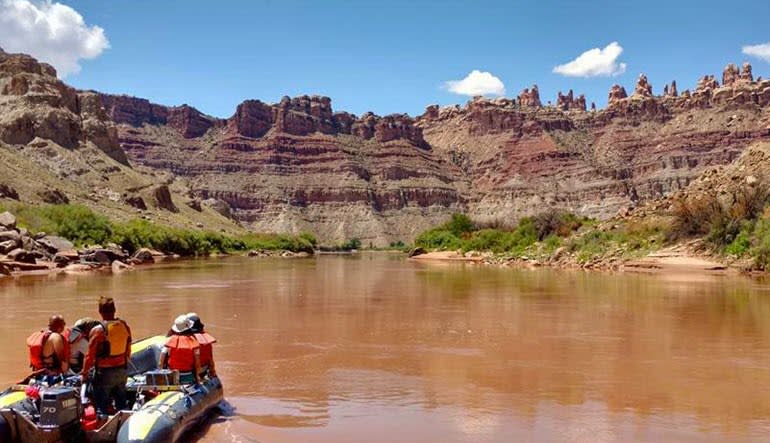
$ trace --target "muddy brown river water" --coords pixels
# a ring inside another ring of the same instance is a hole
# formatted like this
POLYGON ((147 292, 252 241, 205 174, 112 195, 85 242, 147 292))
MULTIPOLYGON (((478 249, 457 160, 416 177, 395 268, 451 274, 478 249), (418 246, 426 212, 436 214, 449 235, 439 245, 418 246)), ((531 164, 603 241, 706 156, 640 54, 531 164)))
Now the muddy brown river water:
POLYGON ((329 442, 675 442, 770 441, 770 282, 741 277, 616 275, 548 270, 514 270, 459 264, 413 263, 396 254, 372 253, 349 257, 323 256, 313 259, 255 259, 235 258, 174 262, 123 274, 18 278, 0 282, 0 384, 4 387, 26 371, 24 338, 53 312, 61 312, 71 325, 78 316, 95 315, 97 296, 107 293, 115 298, 120 316, 128 321, 137 337, 165 332, 177 314, 196 310, 219 341, 214 353, 228 400, 227 411, 195 436, 202 442, 324 443, 329 442))

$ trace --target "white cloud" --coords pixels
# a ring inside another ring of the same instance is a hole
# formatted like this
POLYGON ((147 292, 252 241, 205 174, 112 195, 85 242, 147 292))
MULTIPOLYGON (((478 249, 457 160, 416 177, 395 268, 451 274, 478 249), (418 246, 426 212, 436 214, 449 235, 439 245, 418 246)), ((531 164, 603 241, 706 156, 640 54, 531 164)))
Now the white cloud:
POLYGON ((505 86, 501 80, 489 72, 483 72, 478 70, 474 70, 461 80, 454 80, 446 81, 444 85, 446 89, 456 94, 471 96, 489 95, 502 96, 506 94, 505 86))
POLYGON ((582 77, 613 76, 620 75, 626 71, 626 64, 617 60, 623 51, 623 48, 616 42, 612 42, 603 49, 598 48, 594 48, 584 52, 575 59, 567 63, 554 67, 552 72, 571 77, 582 77))
POLYGON ((80 59, 93 59, 110 46, 103 29, 97 26, 88 26, 78 12, 68 6, 48 0, 39 1, 25 0, 0 0, 0 46, 7 52, 20 52, 29 54, 54 66, 61 76, 80 72, 80 59))
POLYGON ((770 42, 766 42, 768 43, 753 45, 747 45, 742 47, 742 52, 743 54, 759 58, 766 62, 770 63, 770 42))

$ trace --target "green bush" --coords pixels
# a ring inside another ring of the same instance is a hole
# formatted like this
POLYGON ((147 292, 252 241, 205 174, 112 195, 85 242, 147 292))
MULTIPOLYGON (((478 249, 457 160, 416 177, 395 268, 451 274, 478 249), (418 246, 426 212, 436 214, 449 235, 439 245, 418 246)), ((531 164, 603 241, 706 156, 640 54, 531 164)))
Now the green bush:
POLYGON ((563 237, 567 237, 582 226, 585 219, 582 219, 573 214, 554 209, 551 209, 531 217, 532 222, 536 232, 538 240, 541 241, 551 235, 555 235, 563 237))
POLYGON ((143 246, 184 256, 203 255, 220 252, 232 252, 253 249, 288 250, 296 252, 304 251, 312 253, 316 244, 316 239, 312 234, 304 233, 297 236, 274 234, 251 234, 238 237, 229 236, 218 233, 169 227, 138 219, 123 223, 115 223, 84 206, 78 205, 43 205, 35 206, 20 204, 1 206, 0 210, 7 210, 16 215, 19 225, 33 232, 45 232, 69 239, 78 246, 115 243, 132 253, 143 246))
POLYGON ((770 221, 766 220, 759 220, 756 225, 754 231, 755 245, 751 252, 752 256, 754 257, 755 263, 759 268, 767 270, 770 266, 770 221))
POLYGON ((461 238, 465 234, 472 232, 476 228, 474 223, 466 214, 454 213, 451 218, 450 221, 441 226, 439 229, 448 231, 456 237, 461 238))
POLYGON ((742 229, 745 222, 751 222, 759 216, 770 200, 770 191, 767 184, 763 181, 753 185, 742 185, 720 198, 713 194, 705 195, 698 198, 689 199, 681 198, 673 202, 673 214, 674 220, 668 235, 669 239, 676 240, 696 236, 705 236, 706 240, 721 251, 735 242, 742 229))
POLYGON ((462 242, 462 249, 466 251, 472 250, 481 251, 490 251, 499 253, 508 251, 516 242, 513 233, 492 229, 484 229, 472 233, 470 237, 462 242))
POLYGON ((459 249, 461 246, 461 242, 459 238, 450 231, 439 229, 438 228, 426 231, 420 234, 415 240, 415 246, 421 247, 425 249, 437 249, 444 250, 459 249))
POLYGON ((592 230, 572 240, 568 245, 570 252, 576 252, 579 261, 584 262, 603 255, 608 252, 612 244, 613 239, 613 235, 608 232, 599 230, 592 230))
POLYGON ((735 237, 733 241, 725 247, 725 253, 739 257, 743 256, 749 252, 751 248, 752 242, 751 238, 753 233, 754 227, 753 223, 745 223, 743 227, 735 237))

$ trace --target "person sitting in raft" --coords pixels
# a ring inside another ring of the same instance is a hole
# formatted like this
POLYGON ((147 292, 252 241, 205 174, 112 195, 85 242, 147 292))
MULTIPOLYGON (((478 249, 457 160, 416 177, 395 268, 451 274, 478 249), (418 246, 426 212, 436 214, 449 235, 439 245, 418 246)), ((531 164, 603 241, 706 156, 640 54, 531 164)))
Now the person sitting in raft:
POLYGON ((200 365, 201 369, 200 374, 201 378, 208 376, 209 378, 213 378, 217 376, 213 357, 213 345, 217 340, 206 331, 205 327, 197 313, 188 313, 187 318, 192 321, 191 331, 200 346, 200 365))
POLYGON ((159 361, 159 368, 177 370, 180 372, 180 380, 182 384, 199 383, 199 375, 201 371, 200 358, 200 345, 193 335, 191 330, 193 323, 186 315, 180 315, 175 320, 171 330, 172 335, 168 337, 162 350, 159 361))
POLYGON ((63 335, 66 325, 65 321, 61 315, 55 315, 49 318, 48 327, 39 331, 35 332, 28 337, 26 341, 29 351, 30 366, 35 372, 49 376, 55 376, 60 375, 66 372, 68 368, 69 352, 69 346, 63 335))
POLYGON ((70 352, 69 363, 70 371, 76 374, 81 372, 85 357, 88 351, 89 341, 89 334, 94 327, 101 323, 97 320, 89 317, 85 317, 76 321, 73 327, 69 332, 69 334, 65 334, 70 346, 70 352))

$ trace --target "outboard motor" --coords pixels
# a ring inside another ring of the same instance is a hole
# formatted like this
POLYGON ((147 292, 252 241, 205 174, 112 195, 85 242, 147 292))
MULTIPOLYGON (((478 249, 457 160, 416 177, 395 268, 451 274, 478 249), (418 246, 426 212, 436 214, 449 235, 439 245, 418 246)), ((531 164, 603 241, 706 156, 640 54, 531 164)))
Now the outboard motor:
POLYGON ((40 403, 40 412, 39 427, 46 429, 60 429, 63 435, 71 432, 75 432, 79 424, 81 409, 80 398, 76 389, 69 387, 55 387, 46 389, 41 392, 40 403))

